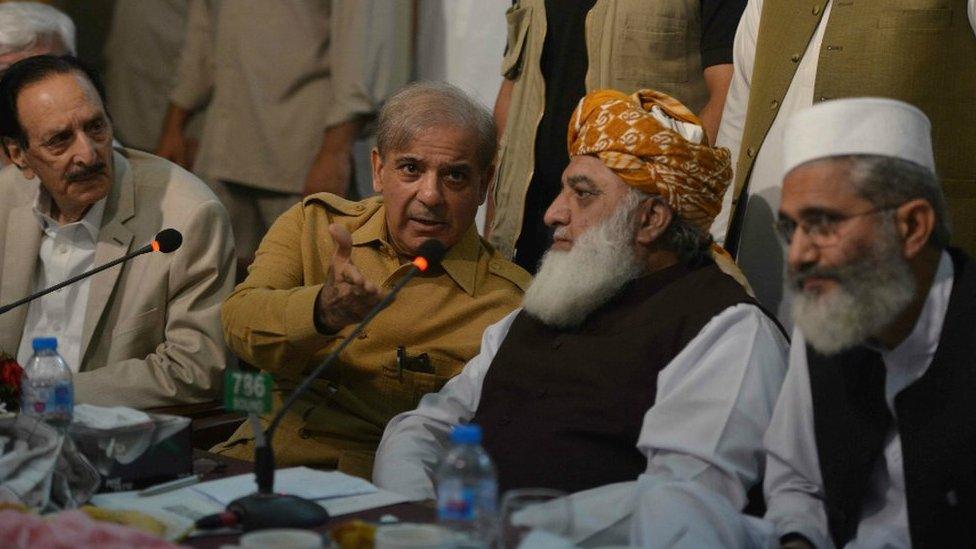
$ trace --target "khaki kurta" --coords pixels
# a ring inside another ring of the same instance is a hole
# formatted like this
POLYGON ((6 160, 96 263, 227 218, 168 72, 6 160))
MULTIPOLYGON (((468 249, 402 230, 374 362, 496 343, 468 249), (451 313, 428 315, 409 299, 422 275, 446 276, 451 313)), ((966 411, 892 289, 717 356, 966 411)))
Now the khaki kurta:
MULTIPOLYGON (((423 394, 437 391, 478 352, 483 330, 519 305, 529 274, 503 258, 480 239, 473 224, 458 243, 449 250, 439 270, 416 277, 341 355, 336 363, 282 421, 274 441, 278 466, 302 464, 339 469, 366 477, 370 475, 373 455, 388 420, 398 413, 415 408, 423 394), (427 354, 430 369, 410 365, 398 371, 396 349, 402 345, 410 358, 427 354)), ((324 193, 311 196, 279 218, 262 243, 245 282, 239 285, 223 307, 222 320, 226 339, 232 350, 249 363, 276 374, 276 408, 301 376, 315 367, 354 327, 350 326, 333 336, 320 335, 314 326, 313 311, 335 248, 326 228, 335 221, 348 227, 353 237, 352 261, 367 278, 389 289, 410 267, 402 264, 387 237, 386 210, 379 197, 355 203, 324 193)), ((247 460, 253 455, 251 426, 245 425, 215 451, 247 460)))
POLYGON ((300 194, 310 165, 322 144, 324 129, 362 114, 374 113, 383 99, 406 82, 409 72, 409 42, 410 2, 381 0, 195 0, 190 7, 186 38, 178 69, 178 82, 170 97, 173 103, 192 112, 209 103, 195 171, 208 179, 226 180, 281 193, 300 194))

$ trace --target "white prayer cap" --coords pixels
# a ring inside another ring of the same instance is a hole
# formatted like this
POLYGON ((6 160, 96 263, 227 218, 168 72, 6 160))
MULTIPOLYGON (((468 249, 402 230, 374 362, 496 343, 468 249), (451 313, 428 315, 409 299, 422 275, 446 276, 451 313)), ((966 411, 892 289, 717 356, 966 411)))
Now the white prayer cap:
POLYGON ((784 138, 784 175, 799 165, 812 160, 831 157, 866 154, 893 157, 913 162, 936 172, 931 141, 931 124, 925 114, 917 108, 905 102, 885 98, 865 97, 833 100, 820 103, 796 113, 788 121, 784 138))

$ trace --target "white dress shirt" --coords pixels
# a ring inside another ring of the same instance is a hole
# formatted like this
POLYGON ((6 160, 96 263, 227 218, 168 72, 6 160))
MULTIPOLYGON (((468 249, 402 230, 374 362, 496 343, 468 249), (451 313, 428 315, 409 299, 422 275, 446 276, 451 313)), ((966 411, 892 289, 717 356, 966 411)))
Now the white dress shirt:
MULTIPOLYGON (((636 447, 648 458, 647 469, 638 479, 578 492, 571 496, 574 519, 573 541, 589 544, 626 542, 631 517, 641 493, 660 484, 689 484, 719 495, 737 509, 746 504, 746 488, 761 478, 761 442, 784 376, 788 344, 773 322, 755 306, 742 304, 730 307, 712 319, 690 343, 658 375, 655 403, 645 414, 636 447)), ((416 499, 434 498, 433 472, 453 425, 471 420, 477 410, 486 373, 519 310, 485 330, 480 353, 438 393, 425 396, 416 410, 397 415, 387 426, 377 454, 372 480, 379 486, 416 499)), ((673 516, 649 527, 665 526, 673 516)))
MULTIPOLYGON (((93 204, 81 220, 61 226, 51 216, 51 196, 40 188, 33 210, 43 230, 32 293, 47 288, 86 271, 93 266, 96 244, 106 202, 104 198, 93 204)), ((80 370, 82 335, 91 277, 30 302, 18 353, 18 362, 23 366, 33 353, 32 340, 37 337, 56 337, 58 341, 58 351, 74 374, 80 370)))
MULTIPOLYGON (((767 461, 765 484, 768 510, 766 518, 774 524, 776 537, 792 532, 801 533, 819 547, 831 547, 824 501, 823 485, 817 451, 813 421, 813 410, 805 342, 798 329, 794 334, 788 373, 766 437, 767 461)), ((883 453, 876 462, 862 508, 862 516, 855 538, 845 547, 852 549, 888 547, 892 548, 911 547, 910 541, 900 438, 894 423, 886 435, 883 453)), ((953 268, 950 256, 943 251, 936 275, 918 320, 909 336, 893 350, 880 350, 886 370, 885 398, 890 412, 896 417, 894 401, 896 395, 923 376, 930 364, 938 346, 953 284, 953 268)))
MULTIPOLYGON (((782 170, 782 142, 786 123, 793 114, 812 105, 820 50, 833 2, 828 1, 824 14, 805 52, 755 160, 746 191, 749 201, 755 201, 746 212, 756 217, 751 224, 747 219, 743 224, 739 242, 748 242, 748 246, 740 247, 737 262, 749 279, 759 301, 771 309, 784 324, 791 324, 789 295, 783 291, 784 256, 785 250, 772 229, 772 223, 779 208, 783 175, 782 170)), ((717 146, 729 147, 733 161, 738 160, 746 117, 763 0, 749 0, 738 26, 733 47, 733 78, 729 89, 717 138, 717 146)), ((731 184, 724 197, 722 210, 713 223, 711 232, 717 243, 725 244, 734 189, 731 184)), ((968 15, 976 35, 976 0, 968 0, 968 15)))

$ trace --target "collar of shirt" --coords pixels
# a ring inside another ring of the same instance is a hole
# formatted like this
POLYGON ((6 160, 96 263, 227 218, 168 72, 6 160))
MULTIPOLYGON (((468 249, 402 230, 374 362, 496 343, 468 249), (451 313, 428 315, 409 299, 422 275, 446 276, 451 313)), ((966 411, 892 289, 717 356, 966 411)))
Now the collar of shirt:
POLYGON ((897 394, 923 376, 930 365, 939 344, 945 317, 948 308, 954 277, 952 260, 947 252, 943 250, 938 267, 924 305, 912 331, 906 339, 893 350, 879 349, 886 368, 886 399, 889 409, 894 413, 894 399, 897 394))
MULTIPOLYGON (((453 281, 467 293, 473 296, 477 288, 478 265, 481 243, 474 222, 462 236, 458 243, 451 247, 447 252, 441 264, 443 268, 453 281)), ((360 246, 378 243, 392 250, 394 249, 388 238, 388 230, 385 213, 387 208, 379 208, 366 222, 352 233, 352 241, 354 246, 360 246)))
POLYGON ((52 199, 50 195, 42 186, 38 184, 38 190, 33 207, 34 214, 40 224, 43 231, 49 236, 53 236, 52 232, 57 232, 58 230, 77 226, 81 227, 88 232, 93 242, 97 241, 99 231, 105 208, 106 198, 101 199, 91 206, 81 220, 61 226, 50 214, 52 199))

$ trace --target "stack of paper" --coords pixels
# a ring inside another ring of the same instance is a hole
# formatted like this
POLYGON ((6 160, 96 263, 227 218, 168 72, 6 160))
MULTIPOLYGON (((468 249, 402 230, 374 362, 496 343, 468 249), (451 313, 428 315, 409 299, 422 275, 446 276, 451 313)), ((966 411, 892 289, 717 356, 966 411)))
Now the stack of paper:
MULTIPOLYGON (((372 493, 378 490, 375 486, 363 479, 335 471, 325 472, 303 467, 276 470, 274 482, 274 491, 278 493, 298 496, 307 499, 316 500, 372 493)), ((255 492, 256 488, 255 474, 251 473, 207 482, 192 486, 191 489, 214 500, 222 505, 226 505, 236 499, 255 492)))

